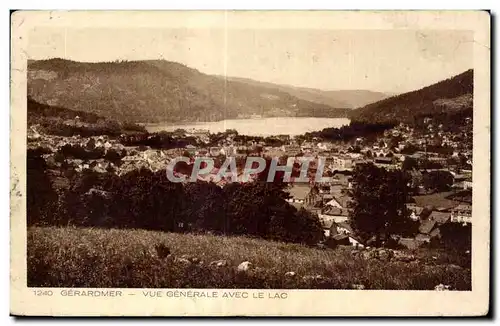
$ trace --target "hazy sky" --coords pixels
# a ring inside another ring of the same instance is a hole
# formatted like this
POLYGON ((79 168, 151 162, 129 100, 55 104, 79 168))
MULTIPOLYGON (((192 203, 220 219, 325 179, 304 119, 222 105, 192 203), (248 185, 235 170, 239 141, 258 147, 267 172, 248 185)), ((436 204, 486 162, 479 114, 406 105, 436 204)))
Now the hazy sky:
POLYGON ((467 31, 397 30, 356 30, 226 29, 105 29, 38 28, 29 33, 28 57, 32 59, 40 59, 57 57, 80 61, 94 62, 99 61, 155 59, 161 58, 182 63, 206 73, 250 78, 256 80, 331 90, 346 89, 366 89, 376 91, 403 92, 420 88, 470 69, 473 64, 473 34, 467 31))

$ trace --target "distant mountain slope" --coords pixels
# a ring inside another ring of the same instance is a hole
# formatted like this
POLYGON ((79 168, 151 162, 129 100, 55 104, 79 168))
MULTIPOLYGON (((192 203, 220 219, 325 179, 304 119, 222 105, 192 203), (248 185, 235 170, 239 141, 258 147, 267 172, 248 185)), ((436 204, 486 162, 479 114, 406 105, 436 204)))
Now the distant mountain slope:
POLYGON ((214 121, 231 118, 244 118, 253 115, 260 115, 264 117, 279 116, 347 117, 348 110, 342 107, 334 108, 327 105, 304 100, 279 90, 235 81, 226 81, 215 76, 207 75, 181 64, 162 60, 96 63, 87 63, 58 59, 28 61, 28 96, 40 103, 64 107, 74 110, 96 113, 105 117, 126 121, 139 122, 160 122, 169 121, 173 122, 214 121))
POLYGON ((113 119, 105 118, 93 113, 82 111, 77 111, 55 106, 48 105, 39 103, 28 97, 27 102, 27 122, 29 127, 35 126, 45 133, 63 136, 68 136, 77 135, 88 136, 105 134, 110 135, 118 135, 130 132, 146 132, 145 127, 127 122, 120 122, 113 119))
POLYGON ((366 90, 339 90, 327 91, 318 89, 292 86, 262 82, 250 79, 237 77, 228 77, 228 80, 242 82, 247 84, 275 89, 288 93, 293 96, 309 101, 327 105, 332 107, 353 109, 364 106, 370 103, 376 102, 390 96, 390 94, 388 94, 366 90))
POLYGON ((457 113, 467 110, 472 110, 473 102, 473 70, 471 69, 461 74, 415 91, 410 92, 391 97, 365 106, 365 107, 352 111, 349 117, 353 120, 363 122, 368 122, 409 121, 422 116, 431 116, 446 113, 457 113))
POLYGON ((382 100, 394 95, 380 92, 376 92, 368 90, 336 90, 334 91, 324 91, 327 95, 341 100, 350 104, 354 109, 359 108, 378 101, 382 100))

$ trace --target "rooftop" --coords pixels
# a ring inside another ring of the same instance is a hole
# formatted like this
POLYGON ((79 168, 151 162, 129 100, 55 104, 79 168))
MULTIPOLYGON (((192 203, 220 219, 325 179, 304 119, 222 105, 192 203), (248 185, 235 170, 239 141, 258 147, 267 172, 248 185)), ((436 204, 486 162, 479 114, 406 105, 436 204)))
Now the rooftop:
POLYGON ((288 190, 292 198, 297 199, 305 199, 309 192, 310 192, 310 188, 308 184, 293 184, 288 190))
POLYGON ((458 206, 460 202, 446 198, 448 196, 454 193, 452 192, 440 192, 442 193, 437 193, 429 195, 415 196, 412 198, 415 200, 415 204, 422 207, 429 206, 429 205, 437 208, 441 208, 448 209, 458 206))

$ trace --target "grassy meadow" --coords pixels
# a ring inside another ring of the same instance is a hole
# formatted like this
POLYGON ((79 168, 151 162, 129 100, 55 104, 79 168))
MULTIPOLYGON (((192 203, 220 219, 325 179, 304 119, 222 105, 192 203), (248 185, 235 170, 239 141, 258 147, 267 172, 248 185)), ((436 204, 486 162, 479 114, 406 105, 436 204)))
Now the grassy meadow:
POLYGON ((155 288, 297 288, 350 289, 362 284, 365 289, 396 289, 433 290, 437 284, 447 284, 454 290, 471 290, 471 267, 461 264, 460 257, 452 257, 442 252, 429 249, 413 252, 419 262, 384 261, 364 258, 360 255, 353 255, 353 248, 344 247, 333 249, 318 249, 295 244, 268 241, 243 237, 223 237, 211 235, 180 234, 141 230, 77 228, 33 227, 28 229, 27 251, 28 287, 90 287, 155 288), (237 272, 237 266, 244 261, 250 261, 254 268, 247 272, 237 272), (169 248, 172 255, 163 258, 156 249, 159 244, 169 248), (228 265, 218 266, 209 263, 225 259, 228 265), (293 271, 296 275, 284 275, 293 271))

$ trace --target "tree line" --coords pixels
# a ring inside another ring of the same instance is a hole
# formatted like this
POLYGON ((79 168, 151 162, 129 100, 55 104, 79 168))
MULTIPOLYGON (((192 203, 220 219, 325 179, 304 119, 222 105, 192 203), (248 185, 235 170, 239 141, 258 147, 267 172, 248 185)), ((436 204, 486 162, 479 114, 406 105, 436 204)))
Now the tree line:
POLYGON ((369 104, 362 108, 352 111, 350 117, 352 121, 356 121, 372 123, 382 123, 395 120, 402 122, 413 122, 424 119, 426 117, 447 117, 449 123, 459 123, 460 111, 467 111, 468 113, 472 111, 472 104, 455 107, 457 103, 445 105, 439 105, 439 100, 450 100, 454 102, 462 96, 472 95, 474 87, 473 82, 473 70, 471 69, 458 75, 420 89, 390 97, 374 103, 369 104))
POLYGON ((120 176, 113 173, 97 173, 89 170, 75 175, 71 181, 68 189, 55 190, 49 177, 45 161, 36 152, 28 151, 27 188, 28 203, 27 208, 28 226, 39 225, 74 226, 121 228, 137 228, 170 232, 208 232, 224 235, 245 235, 280 241, 300 243, 314 245, 323 238, 323 231, 318 217, 303 209, 298 210, 285 201, 289 195, 286 189, 286 184, 278 182, 270 183, 259 181, 241 184, 233 183, 221 188, 214 184, 202 182, 183 184, 173 183, 168 180, 165 171, 153 172, 147 169, 138 169, 120 176))
MULTIPOLYGON (((285 200, 289 198, 288 183, 283 182, 284 171, 277 172, 273 183, 265 182, 269 171, 269 163, 255 182, 241 183, 230 183, 223 187, 209 182, 200 182, 183 184, 169 182, 165 171, 152 172, 148 169, 137 169, 120 176, 113 173, 99 173, 89 170, 71 175, 68 188, 54 189, 45 160, 40 156, 44 151, 29 150, 27 165, 27 210, 28 226, 41 225, 98 227, 109 228, 137 228, 170 232, 207 232, 223 235, 245 235, 280 241, 313 245, 323 240, 323 229, 317 215, 302 208, 298 210, 285 200)), ((358 237, 372 246, 386 245, 393 235, 411 237, 418 232, 418 223, 410 219, 406 206, 412 194, 410 174, 403 170, 390 171, 371 164, 360 164, 355 167, 352 177, 352 187, 349 191, 350 222, 358 237)), ((439 191, 449 186, 448 176, 439 173, 423 175, 423 183, 439 191)), ((460 239, 448 239, 453 232, 444 232, 443 239, 448 242, 459 241, 469 243, 470 232, 460 227, 460 239)), ((445 227, 454 230, 455 226, 445 227)))
POLYGON ((105 135, 116 137, 126 133, 146 133, 146 129, 142 126, 131 122, 120 122, 110 119, 105 118, 94 113, 78 110, 74 110, 42 104, 29 97, 27 98, 28 121, 28 125, 38 125, 44 133, 59 136, 69 137, 77 135, 83 137, 87 137, 105 135))
MULTIPOLYGON (((349 203, 351 211, 351 226, 359 237, 368 244, 372 246, 385 246, 398 245, 395 241, 399 237, 413 237, 417 234, 420 222, 409 219, 410 213, 405 204, 411 201, 412 190, 410 186, 412 177, 405 170, 398 170, 390 171, 371 164, 361 164, 356 166, 353 172, 352 189, 348 191, 352 199, 349 203)), ((463 226, 457 223, 447 223, 440 226, 441 237, 433 240, 430 245, 450 249, 458 249, 471 250, 471 225, 463 226)), ((441 171, 437 171, 423 175, 423 182, 426 187, 439 191, 449 190, 449 176, 441 171)))
POLYGON ((308 132, 303 135, 297 136, 298 140, 312 141, 315 138, 327 141, 342 141, 346 142, 354 140, 359 137, 376 138, 377 135, 383 134, 384 131, 394 128, 396 123, 389 122, 377 124, 368 123, 351 121, 349 125, 345 125, 339 128, 326 128, 320 131, 308 132))

